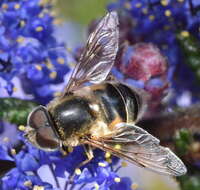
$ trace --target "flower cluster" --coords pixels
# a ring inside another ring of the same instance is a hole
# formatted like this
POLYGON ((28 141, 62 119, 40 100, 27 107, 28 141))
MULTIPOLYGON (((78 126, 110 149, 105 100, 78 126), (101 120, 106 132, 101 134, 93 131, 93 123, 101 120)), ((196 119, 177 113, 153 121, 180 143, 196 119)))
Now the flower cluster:
MULTIPOLYGON (((199 26, 200 28, 199 8, 200 4, 198 1, 186 0, 119 0, 116 2, 109 4, 108 9, 111 10, 117 10, 121 13, 120 18, 121 21, 120 26, 121 26, 120 31, 121 31, 120 40, 129 44, 129 45, 133 45, 139 42, 150 42, 156 45, 167 58, 168 60, 168 68, 167 77, 170 82, 172 87, 176 90, 174 98, 176 104, 179 104, 178 99, 182 96, 184 92, 194 91, 194 88, 199 88, 195 80, 194 73, 191 72, 191 67, 194 68, 194 63, 198 64, 198 59, 191 56, 198 53, 199 49, 187 43, 184 47, 188 47, 187 51, 193 50, 190 56, 190 60, 194 60, 189 62, 185 56, 186 55, 180 43, 191 37, 197 41, 200 40, 200 33, 199 26)), ((134 52, 129 51, 128 54, 133 54, 134 52)), ((125 64, 122 60, 119 64, 125 64)), ((196 64, 195 69, 200 68, 196 64)), ((192 99, 194 102, 195 98, 193 95, 192 99)), ((198 75, 196 71, 195 73, 198 78, 198 75)), ((120 67, 118 71, 121 71, 120 67)), ((128 74, 129 78, 130 74, 128 74)))
POLYGON ((54 17, 54 13, 52 9, 52 1, 37 0, 25 1, 27 0, 17 1, 12 1, 4 0, 0 2, 0 77, 7 82, 5 87, 9 95, 12 95, 13 91, 17 90, 12 81, 13 77, 17 77, 21 80, 23 88, 25 92, 31 94, 41 103, 46 103, 53 97, 53 90, 48 86, 51 84, 55 84, 63 82, 64 75, 69 71, 69 67, 67 65, 67 51, 63 51, 66 49, 63 44, 58 43, 53 35, 55 24, 57 20, 54 17), (62 47, 62 52, 60 49, 62 47))
MULTIPOLYGON (((0 182, 2 190, 11 189, 29 190, 31 189, 38 190, 36 189, 49 190, 60 190, 62 189, 67 190, 70 186, 70 189, 77 189, 77 187, 89 190, 92 189, 98 189, 107 190, 118 189, 131 190, 131 182, 129 178, 124 177, 120 178, 116 173, 121 167, 125 166, 125 163, 118 163, 118 159, 111 156, 108 152, 104 153, 98 149, 94 151, 95 158, 89 163, 86 166, 79 168, 76 167, 87 158, 84 155, 84 151, 82 147, 78 147, 72 152, 68 155, 64 155, 60 152, 56 152, 50 153, 45 152, 33 147, 29 143, 25 142, 23 138, 19 134, 18 140, 20 140, 21 146, 19 153, 16 148, 15 150, 16 145, 11 145, 8 138, 6 142, 4 142, 0 148, 0 160, 5 160, 14 162, 17 166, 11 170, 2 178, 0 182), (48 166, 49 170, 53 176, 55 186, 51 185, 52 179, 47 182, 43 181, 41 174, 48 171, 47 168, 44 172, 44 166, 48 166), (64 187, 65 188, 61 188, 58 178, 65 178, 64 187)), ((23 128, 21 125, 21 130, 23 128)))

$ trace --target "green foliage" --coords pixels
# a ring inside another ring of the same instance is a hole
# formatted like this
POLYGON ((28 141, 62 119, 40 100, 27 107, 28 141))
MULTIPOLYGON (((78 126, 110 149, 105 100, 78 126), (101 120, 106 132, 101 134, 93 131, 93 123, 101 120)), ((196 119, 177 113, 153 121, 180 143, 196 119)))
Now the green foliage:
POLYGON ((182 176, 178 178, 181 186, 181 190, 200 190, 200 175, 198 174, 199 175, 194 175, 190 176, 188 175, 182 176))
POLYGON ((198 40, 193 36, 190 34, 186 32, 184 33, 182 32, 177 35, 177 38, 183 51, 183 53, 185 57, 186 61, 185 63, 188 64, 195 74, 197 79, 200 81, 200 44, 198 40))
POLYGON ((186 129, 182 129, 178 131, 175 138, 175 142, 176 152, 177 152, 179 156, 181 156, 185 155, 188 151, 190 147, 190 145, 192 142, 192 136, 190 132, 186 129))
POLYGON ((3 120, 19 125, 26 125, 27 117, 29 113, 30 113, 33 108, 37 106, 37 104, 33 102, 25 100, 23 100, 15 98, 0 98, 0 119, 3 120))
POLYGON ((57 7, 62 17, 63 15, 66 19, 73 20, 82 24, 83 24, 87 25, 90 21, 99 17, 103 17, 101 16, 104 15, 106 10, 105 8, 108 3, 111 0, 61 0, 57 2, 57 7))

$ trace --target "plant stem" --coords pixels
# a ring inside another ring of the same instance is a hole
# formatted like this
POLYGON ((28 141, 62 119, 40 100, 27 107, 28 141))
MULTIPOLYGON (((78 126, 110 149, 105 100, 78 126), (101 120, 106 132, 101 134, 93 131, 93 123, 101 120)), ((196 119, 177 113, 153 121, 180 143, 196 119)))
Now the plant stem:
POLYGON ((51 164, 49 164, 49 168, 53 176, 54 180, 56 184, 56 187, 59 188, 60 188, 60 185, 54 171, 53 165, 51 164))
POLYGON ((69 190, 73 190, 75 186, 74 182, 69 189, 69 190))
POLYGON ((195 11, 194 6, 192 0, 188 0, 189 5, 190 9, 192 15, 195 15, 195 11))
POLYGON ((85 183, 83 184, 82 184, 78 190, 83 190, 81 189, 87 185, 86 183, 85 183))

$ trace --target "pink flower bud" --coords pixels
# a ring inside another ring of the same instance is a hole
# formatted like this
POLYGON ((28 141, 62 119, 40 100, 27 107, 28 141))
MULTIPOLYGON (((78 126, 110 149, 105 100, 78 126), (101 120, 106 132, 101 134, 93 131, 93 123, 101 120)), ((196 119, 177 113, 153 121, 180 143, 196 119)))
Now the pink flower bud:
POLYGON ((123 56, 122 57, 122 62, 119 67, 120 71, 128 77, 132 78, 136 80, 141 80, 144 82, 146 82, 152 78, 159 76, 160 77, 164 77, 166 76, 167 66, 167 62, 166 58, 162 55, 159 49, 154 45, 150 43, 139 43, 133 46, 129 46, 125 51, 123 56))

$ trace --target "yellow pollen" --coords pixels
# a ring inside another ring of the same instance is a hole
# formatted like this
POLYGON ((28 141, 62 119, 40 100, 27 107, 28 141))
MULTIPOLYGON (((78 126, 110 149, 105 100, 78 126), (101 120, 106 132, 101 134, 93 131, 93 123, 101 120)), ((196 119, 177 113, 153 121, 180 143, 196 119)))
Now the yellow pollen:
POLYGON ((42 67, 39 65, 35 65, 35 68, 40 71, 42 70, 42 67))
POLYGON ((95 190, 99 190, 99 185, 96 183, 94 184, 95 190))
POLYGON ((48 69, 53 69, 54 67, 52 63, 47 63, 46 65, 48 69))
POLYGON ((18 4, 15 4, 14 8, 16 9, 16 10, 20 8, 20 4, 16 3, 18 4))
POLYGON ((13 156, 16 155, 16 150, 12 148, 11 151, 11 153, 13 156))
POLYGON ((75 169, 75 173, 76 175, 80 175, 81 174, 81 170, 78 168, 79 169, 75 169))
POLYGON ((53 20, 53 24, 58 25, 63 23, 63 20, 59 18, 60 19, 57 18, 53 20))
POLYGON ((13 92, 17 92, 18 88, 17 87, 13 87, 13 92))
POLYGON ((98 165, 102 167, 106 167, 106 164, 102 162, 99 162, 98 165))
POLYGON ((67 63, 70 68, 74 68, 76 64, 73 62, 69 62, 67 63))
POLYGON ((44 186, 42 186, 34 185, 33 190, 45 190, 44 186))
POLYGON ((114 180, 117 184, 118 183, 122 180, 118 177, 115 177, 114 180))
POLYGON ((127 167, 128 163, 127 165, 127 162, 122 161, 121 166, 123 167, 127 167))
POLYGON ((48 69, 52 69, 54 67, 50 60, 48 60, 46 64, 46 65, 48 69))
POLYGON ((20 26, 23 27, 24 27, 26 23, 24 22, 26 21, 22 20, 20 22, 20 26))
POLYGON ((146 8, 142 8, 143 15, 144 14, 148 14, 148 9, 146 8))
POLYGON ((8 137, 4 137, 3 140, 3 142, 9 142, 10 139, 8 137))
POLYGON ((105 158, 110 158, 111 156, 110 152, 106 152, 105 154, 105 158))
POLYGON ((58 57, 60 58, 57 58, 57 62, 60 64, 64 64, 65 62, 65 61, 62 57, 58 57))
POLYGON ((20 131, 25 131, 25 126, 23 125, 19 125, 18 128, 20 131))
POLYGON ((28 180, 24 182, 24 186, 31 187, 32 186, 32 182, 29 180, 28 180))
POLYGON ((19 36, 16 41, 19 43, 23 43, 25 39, 23 38, 25 37, 19 36))
POLYGON ((48 13, 49 15, 49 9, 48 8, 44 8, 43 11, 43 13, 48 13))
POLYGON ((161 0, 161 5, 166 6, 168 5, 168 1, 166 0, 161 0))
POLYGON ((120 150, 121 149, 121 145, 119 144, 117 144, 113 147, 117 150, 120 150))
POLYGON ((8 8, 8 4, 4 3, 3 3, 1 7, 4 9, 7 9, 8 8))
POLYGON ((150 15, 149 18, 149 20, 153 21, 155 18, 155 16, 154 15, 150 15))
POLYGON ((139 8, 143 5, 140 3, 136 3, 135 7, 138 8, 139 8))
POLYGON ((106 162, 111 163, 112 163, 112 159, 108 158, 107 157, 106 162))
POLYGON ((169 17, 170 15, 171 17, 171 11, 170 10, 166 10, 165 12, 165 16, 169 17))
POLYGON ((68 152, 71 152, 69 153, 73 152, 73 147, 68 147, 68 152))
POLYGON ((62 150, 61 151, 62 155, 65 156, 68 154, 66 151, 62 150))
POLYGON ((40 13, 38 16, 39 18, 43 18, 44 17, 44 13, 40 13))
POLYGON ((54 10, 50 12, 50 14, 52 17, 56 17, 58 15, 57 11, 54 10))
POLYGON ((189 32, 187 31, 183 31, 180 33, 182 37, 189 37, 189 32))
POLYGON ((55 79, 57 75, 57 73, 58 72, 54 71, 50 73, 49 76, 50 78, 55 79))
POLYGON ((131 189, 134 190, 136 190, 138 188, 138 184, 134 183, 131 185, 131 189))
POLYGON ((39 32, 43 31, 43 27, 42 26, 38 26, 38 28, 37 26, 35 30, 38 32, 39 32))
POLYGON ((124 5, 125 8, 129 10, 130 8, 131 10, 131 4, 128 2, 127 1, 124 5))

